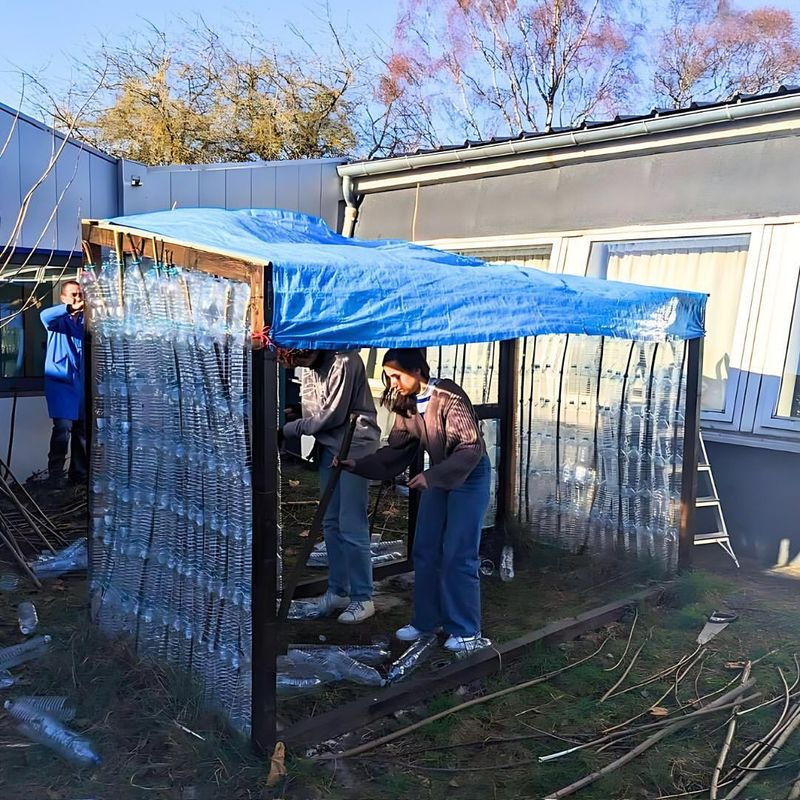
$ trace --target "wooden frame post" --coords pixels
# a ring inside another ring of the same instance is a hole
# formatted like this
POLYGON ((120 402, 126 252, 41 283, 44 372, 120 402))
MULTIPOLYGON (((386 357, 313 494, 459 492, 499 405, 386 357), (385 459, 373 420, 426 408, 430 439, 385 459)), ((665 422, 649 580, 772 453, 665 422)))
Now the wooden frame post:
POLYGON ((687 341, 686 396, 681 487, 681 498, 679 532, 678 567, 682 571, 691 567, 694 544, 694 525, 697 491, 697 471, 702 387, 703 339, 699 338, 687 341))
POLYGON ((518 385, 519 378, 517 366, 518 340, 505 340, 500 343, 498 400, 499 404, 499 420, 500 454, 497 469, 497 498, 495 527, 507 538, 506 526, 513 512, 517 453, 516 448, 516 420, 518 385))
MULTIPOLYGON (((252 544, 252 614, 253 618, 252 663, 251 741, 257 752, 272 755, 276 741, 277 700, 276 689, 276 666, 278 651, 278 621, 277 612, 278 590, 278 519, 279 485, 277 429, 278 366, 274 350, 263 346, 252 352, 252 418, 251 422, 253 509, 252 544)), ((264 268, 263 293, 265 318, 271 318, 272 287, 270 268, 264 268)), ((250 302, 262 302, 256 296, 250 302)))

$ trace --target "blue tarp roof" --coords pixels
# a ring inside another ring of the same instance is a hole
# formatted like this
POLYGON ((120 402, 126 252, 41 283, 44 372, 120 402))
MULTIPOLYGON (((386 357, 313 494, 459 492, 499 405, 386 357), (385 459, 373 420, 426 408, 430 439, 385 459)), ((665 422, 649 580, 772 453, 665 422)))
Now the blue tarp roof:
POLYGON ((201 207, 118 217, 107 222, 145 231, 155 235, 273 265, 274 310, 271 335, 276 342, 287 347, 336 349, 360 346, 415 347, 501 340, 548 333, 584 334, 653 341, 669 338, 689 339, 702 337, 706 295, 575 276, 559 275, 513 265, 494 265, 398 240, 367 241, 342 237, 316 217, 274 209, 232 210, 201 207))

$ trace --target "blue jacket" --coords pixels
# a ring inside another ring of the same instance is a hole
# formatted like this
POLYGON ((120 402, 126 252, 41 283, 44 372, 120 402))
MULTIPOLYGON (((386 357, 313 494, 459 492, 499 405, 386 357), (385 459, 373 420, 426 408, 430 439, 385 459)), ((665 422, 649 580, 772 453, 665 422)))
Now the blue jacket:
POLYGON ((74 317, 69 314, 65 303, 43 310, 40 314, 40 318, 48 333, 44 375, 45 392, 50 419, 61 418, 75 420, 84 418, 84 385, 82 352, 84 332, 84 321, 82 312, 74 317))

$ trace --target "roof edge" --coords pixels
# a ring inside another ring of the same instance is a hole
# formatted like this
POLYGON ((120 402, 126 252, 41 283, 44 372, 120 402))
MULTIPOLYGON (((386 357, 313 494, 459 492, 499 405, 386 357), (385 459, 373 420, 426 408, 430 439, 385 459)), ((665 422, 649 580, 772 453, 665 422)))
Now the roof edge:
POLYGON ((576 147, 637 137, 685 130, 800 110, 800 92, 792 91, 755 99, 742 100, 717 106, 671 112, 666 115, 653 115, 596 127, 591 126, 567 131, 472 146, 454 147, 425 153, 392 157, 378 160, 354 162, 338 167, 340 177, 356 180, 360 178, 414 171, 431 167, 443 167, 471 162, 492 160, 544 151, 576 147))

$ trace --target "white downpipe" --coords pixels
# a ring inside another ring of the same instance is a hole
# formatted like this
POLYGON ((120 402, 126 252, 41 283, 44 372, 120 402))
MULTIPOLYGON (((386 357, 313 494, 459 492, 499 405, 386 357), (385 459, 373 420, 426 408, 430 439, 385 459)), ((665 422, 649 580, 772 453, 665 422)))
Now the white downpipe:
POLYGON ((343 225, 342 235, 347 238, 353 237, 358 215, 358 206, 362 197, 355 193, 352 179, 348 176, 343 176, 342 181, 342 190, 345 203, 345 213, 343 225))

